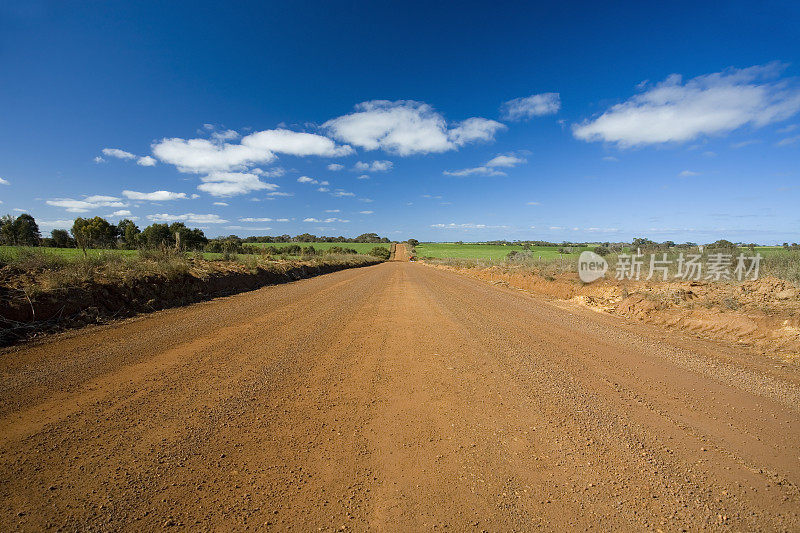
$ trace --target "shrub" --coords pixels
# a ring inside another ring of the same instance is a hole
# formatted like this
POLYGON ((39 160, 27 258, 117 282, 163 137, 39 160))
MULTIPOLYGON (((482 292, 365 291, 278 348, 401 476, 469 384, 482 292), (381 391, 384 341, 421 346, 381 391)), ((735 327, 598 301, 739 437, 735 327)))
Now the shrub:
POLYGON ((380 258, 380 259, 387 260, 391 257, 391 251, 384 247, 375 247, 369 251, 368 254, 369 255, 380 258))
POLYGON ((605 246, 598 246, 593 249, 593 250, 597 255, 604 256, 608 255, 611 251, 605 246))

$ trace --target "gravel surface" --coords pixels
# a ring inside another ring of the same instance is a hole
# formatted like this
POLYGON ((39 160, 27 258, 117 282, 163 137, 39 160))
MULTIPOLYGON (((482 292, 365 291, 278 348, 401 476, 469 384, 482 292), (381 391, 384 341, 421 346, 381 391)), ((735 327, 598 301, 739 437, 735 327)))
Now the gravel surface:
POLYGON ((419 264, 396 261, 282 285, 66 334, 0 352, 0 530, 143 530, 160 529, 424 530, 481 531, 609 529, 636 530, 800 530, 800 370, 735 346, 704 341, 568 306, 419 264))

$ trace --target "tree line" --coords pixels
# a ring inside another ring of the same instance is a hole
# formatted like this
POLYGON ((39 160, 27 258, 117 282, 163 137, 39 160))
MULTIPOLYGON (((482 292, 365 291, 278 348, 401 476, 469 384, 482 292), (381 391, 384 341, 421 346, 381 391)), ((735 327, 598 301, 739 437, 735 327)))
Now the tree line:
MULTIPOLYGON (((176 248, 181 250, 238 253, 258 253, 261 249, 246 247, 247 243, 303 243, 324 242, 347 243, 390 243, 389 239, 373 233, 364 233, 355 238, 315 236, 307 232, 293 237, 289 235, 248 237, 243 239, 235 235, 224 236, 211 239, 207 238, 201 229, 187 227, 183 222, 165 223, 154 223, 141 230, 131 219, 122 219, 115 225, 102 217, 76 218, 70 230, 53 229, 49 237, 43 237, 34 218, 27 213, 18 216, 6 215, 0 218, 0 244, 18 246, 38 246, 64 248, 102 249, 176 248)), ((301 249, 299 245, 290 249, 270 247, 277 253, 292 253, 301 249)), ((355 253, 351 248, 335 247, 337 253, 355 253)))

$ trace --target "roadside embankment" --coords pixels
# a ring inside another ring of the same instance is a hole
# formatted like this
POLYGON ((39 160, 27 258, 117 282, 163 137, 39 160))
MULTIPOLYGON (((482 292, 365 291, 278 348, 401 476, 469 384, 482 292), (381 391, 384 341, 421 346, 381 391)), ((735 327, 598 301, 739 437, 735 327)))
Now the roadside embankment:
POLYGON ((0 269, 0 346, 11 344, 46 333, 100 323, 166 308, 185 305, 219 296, 242 292, 346 269, 377 264, 382 260, 369 256, 325 256, 305 261, 208 261, 192 258, 155 262, 148 268, 142 261, 121 264, 88 266, 86 271, 77 274, 72 267, 66 272, 43 269, 21 269, 8 265, 0 269))
POLYGON ((767 277, 753 281, 733 282, 691 281, 657 282, 605 279, 589 284, 582 283, 575 272, 542 275, 513 265, 498 265, 486 267, 462 267, 427 261, 428 265, 492 283, 523 290, 538 295, 566 301, 595 310, 669 328, 682 329, 706 338, 734 342, 752 347, 764 353, 777 354, 788 360, 800 361, 800 290, 791 282, 773 277, 767 277))

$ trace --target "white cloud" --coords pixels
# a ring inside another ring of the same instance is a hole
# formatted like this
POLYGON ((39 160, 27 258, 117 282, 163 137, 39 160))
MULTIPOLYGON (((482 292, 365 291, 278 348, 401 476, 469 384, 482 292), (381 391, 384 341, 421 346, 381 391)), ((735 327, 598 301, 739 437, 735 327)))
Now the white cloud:
POLYGON ((339 171, 343 169, 344 165, 339 164, 335 163, 332 163, 327 166, 328 170, 333 171, 339 171))
POLYGON ((698 172, 693 171, 689 170, 685 170, 678 173, 679 177, 686 177, 697 176, 701 174, 698 172))
POLYGON ((345 191, 341 189, 337 189, 337 190, 330 194, 334 197, 352 197, 356 195, 354 193, 345 191))
POLYGON ((129 152, 120 149, 114 148, 102 148, 102 153, 107 156, 126 160, 133 160, 137 158, 137 156, 129 152))
POLYGON ((118 210, 106 216, 111 217, 130 217, 132 214, 132 212, 128 210, 124 209, 122 210, 118 210))
POLYGON ((780 146, 787 146, 795 144, 799 142, 800 142, 800 136, 792 136, 794 137, 785 138, 778 142, 777 145, 780 146))
POLYGON ((524 158, 511 154, 500 154, 493 158, 483 165, 478 167, 464 169, 453 171, 444 171, 442 174, 452 176, 461 177, 473 175, 496 176, 504 176, 507 174, 497 168, 511 168, 527 162, 524 158))
POLYGON ((211 134, 211 137, 218 141, 225 141, 237 139, 240 137, 239 133, 233 130, 225 130, 221 131, 216 131, 211 134))
POLYGON ((353 150, 349 145, 338 146, 330 139, 320 135, 293 131, 285 129, 276 129, 256 132, 245 137, 240 141, 243 145, 252 147, 261 150, 297 156, 340 156, 352 154, 353 150))
POLYGON ((181 172, 196 173, 208 173, 216 171, 242 171, 258 164, 269 163, 276 158, 276 152, 296 156, 335 156, 348 155, 354 151, 348 146, 337 146, 334 141, 321 135, 299 132, 283 129, 275 129, 255 132, 242 138, 239 143, 229 143, 217 138, 213 140, 203 139, 183 139, 179 138, 163 139, 155 143, 152 148, 154 155, 163 162, 175 165, 181 172))
POLYGON ((370 150, 382 149, 387 152, 405 156, 413 154, 435 153, 453 150, 464 143, 482 140, 492 140, 495 132, 506 127, 498 122, 480 118, 467 119, 450 130, 444 117, 427 104, 409 100, 394 101, 376 100, 361 103, 355 106, 355 112, 325 122, 321 127, 338 140, 370 150))
POLYGON ((329 192, 330 189, 326 187, 320 187, 316 189, 318 190, 316 191, 321 192, 329 192))
POLYGON ((361 175, 357 177, 357 179, 362 180, 366 180, 370 179, 370 176, 366 175, 361 175))
POLYGON ((254 164, 269 163, 277 157, 270 151, 257 149, 239 144, 217 143, 204 139, 190 139, 172 138, 163 139, 152 146, 153 153, 160 161, 176 166, 179 171, 189 173, 208 173, 216 171, 242 170, 254 164))
POLYGON ((220 201, 216 202, 213 202, 213 205, 220 206, 229 206, 229 204, 225 202, 221 202, 220 201))
POLYGON ((461 146, 468 143, 480 141, 488 142, 494 140, 495 133, 506 128, 506 126, 496 121, 483 118, 474 117, 465 120, 459 123, 453 128, 448 131, 447 135, 454 145, 461 146))
POLYGON ((492 225, 469 223, 464 223, 458 224, 454 223, 444 224, 441 223, 437 224, 433 224, 429 227, 439 229, 487 229, 506 228, 509 226, 501 225, 492 225))
POLYGON ((538 116, 553 114, 557 113, 561 106, 560 97, 559 93, 544 93, 532 95, 527 97, 513 99, 504 103, 501 108, 503 114, 503 118, 513 121, 517 121, 529 119, 538 116))
POLYGON ((275 184, 262 182, 257 175, 251 173, 237 172, 213 172, 208 175, 201 178, 202 183, 198 186, 198 189, 217 197, 227 197, 247 193, 258 190, 275 190, 279 186, 275 184))
POLYGON ((69 229, 74 225, 74 220, 70 219, 61 219, 59 220, 37 220, 40 229, 69 229))
POLYGON ((271 222, 274 220, 271 218, 261 218, 248 217, 244 218, 240 218, 239 221, 244 222, 271 222))
POLYGON ((220 218, 217 214, 201 214, 189 213, 177 215, 163 213, 148 215, 147 218, 151 221, 160 223, 171 222, 187 222, 195 224, 210 224, 227 223, 228 221, 220 218))
POLYGON ((265 177, 271 177, 271 178, 283 176, 286 172, 284 168, 280 167, 276 167, 266 171, 259 168, 255 168, 251 170, 251 172, 260 176, 265 177))
POLYGON ((527 205, 533 206, 537 206, 541 205, 541 203, 537 201, 531 201, 527 202, 527 205))
POLYGON ((68 212, 79 213, 85 213, 103 207, 127 207, 128 204, 122 202, 120 198, 109 196, 97 195, 93 195, 80 200, 68 198, 58 198, 46 200, 46 204, 51 206, 65 208, 68 212))
POLYGON ((273 229, 272 227, 268 227, 264 226, 260 227, 248 226, 234 225, 225 226, 226 229, 239 230, 263 231, 268 231, 273 229))
POLYGON ((338 209, 329 209, 324 211, 327 213, 338 213, 342 210, 338 209))
POLYGON ((311 217, 303 219, 303 222, 316 223, 332 223, 337 222, 344 223, 348 223, 351 221, 345 219, 335 218, 318 219, 316 218, 311 217))
POLYGON ((10 185, 10 182, 7 180, 1 177, 0 178, 0 185, 10 185))
POLYGON ((604 161, 611 162, 619 162, 619 160, 617 157, 611 156, 606 156, 602 158, 604 161))
POLYGON ((369 210, 365 210, 363 211, 359 211, 360 215, 361 214, 367 215, 374 214, 374 211, 369 210))
POLYGON ((294 193, 284 192, 272 191, 274 192, 270 192, 266 193, 267 196, 274 197, 289 197, 294 196, 294 193))
POLYGON ((749 139, 751 140, 746 140, 741 142, 735 143, 731 145, 732 148, 737 149, 756 144, 759 144, 763 142, 762 140, 754 139, 749 139))
POLYGON ((778 62, 741 69, 731 69, 690 79, 684 83, 680 75, 674 74, 662 82, 622 103, 615 105, 595 119, 573 125, 573 135, 581 140, 613 142, 622 148, 650 144, 688 141, 702 136, 723 134, 747 125, 757 128, 788 118, 800 110, 800 90, 794 80, 774 81, 786 66, 778 62))
POLYGON ((297 179, 297 182, 302 183, 313 184, 317 184, 325 186, 325 185, 329 185, 329 181, 319 181, 313 178, 311 178, 307 176, 302 176, 297 179))
POLYGON ((393 162, 386 160, 377 160, 370 163, 359 161, 355 164, 353 170, 357 171, 366 172, 385 172, 390 171, 393 167, 393 162))
MULTIPOLYGON (((143 166, 153 166, 156 164, 156 160, 149 156, 140 157, 126 151, 116 148, 103 148, 102 153, 106 156, 126 160, 136 160, 137 164, 143 166)), ((95 163, 102 163, 106 160, 98 156, 94 158, 95 163)))
POLYGON ((800 127, 798 124, 791 124, 779 129, 778 128, 777 133, 779 133, 784 134, 793 131, 799 127, 800 127))
POLYGON ((186 193, 180 193, 161 190, 148 193, 139 192, 130 190, 123 190, 122 195, 131 200, 150 201, 166 201, 182 199, 186 199, 187 197, 186 193))

